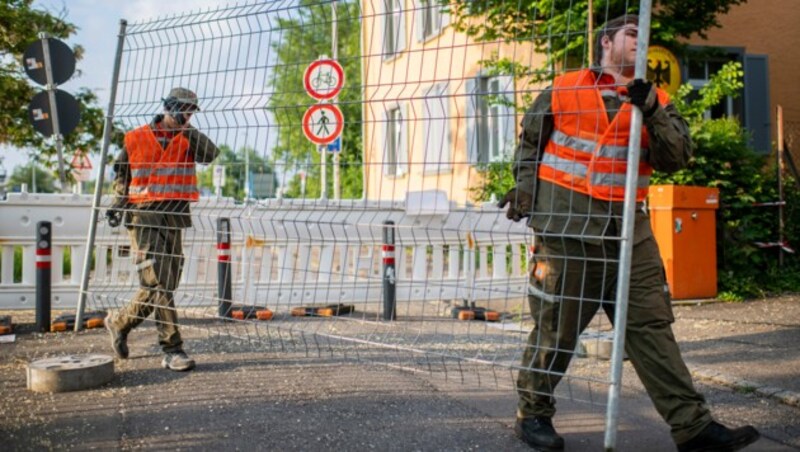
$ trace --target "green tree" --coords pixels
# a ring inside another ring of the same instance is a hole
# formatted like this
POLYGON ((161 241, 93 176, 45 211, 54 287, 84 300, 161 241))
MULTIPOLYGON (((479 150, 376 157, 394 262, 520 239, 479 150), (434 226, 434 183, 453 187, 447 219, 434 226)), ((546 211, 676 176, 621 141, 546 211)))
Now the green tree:
MULTIPOLYGON (((0 0, 0 92, 4 94, 0 98, 0 144, 29 150, 37 155, 42 165, 52 171, 57 171, 56 150, 54 140, 46 138, 34 130, 28 116, 28 106, 32 98, 41 88, 34 86, 25 73, 22 64, 22 56, 29 45, 39 39, 38 33, 45 32, 54 38, 65 39, 75 33, 77 27, 65 20, 67 10, 62 10, 58 16, 32 6, 33 0, 0 0)), ((98 152, 104 124, 103 112, 97 105, 97 96, 86 87, 72 93, 80 105, 81 119, 76 129, 64 138, 66 164, 76 151, 98 152)), ((73 51, 79 61, 84 51, 81 46, 74 46, 73 51)), ((72 77, 80 77, 80 71, 72 77)))
MULTIPOLYGON (((332 17, 331 4, 327 2, 321 3, 311 0, 300 0, 301 7, 289 17, 278 19, 277 28, 281 30, 281 39, 272 44, 276 54, 277 64, 270 81, 274 94, 271 98, 268 107, 279 127, 278 140, 274 153, 275 161, 289 169, 291 174, 307 168, 308 174, 305 197, 318 197, 320 193, 320 154, 314 145, 306 139, 301 129, 302 118, 307 108, 317 102, 304 92, 303 75, 306 66, 321 55, 331 56, 331 31, 332 17)), ((360 29, 360 9, 358 3, 347 1, 337 2, 338 60, 344 68, 346 82, 336 102, 343 113, 345 123, 342 135, 342 149, 340 160, 341 198, 360 198, 362 193, 362 116, 360 29)), ((299 173, 295 174, 287 186, 286 197, 302 197, 299 173)), ((333 166, 329 158, 327 168, 328 193, 332 193, 333 166)))
MULTIPOLYGON (((529 68, 512 61, 492 58, 486 63, 500 71, 520 77, 531 77, 533 81, 542 81, 552 77, 551 66, 568 62, 586 62, 587 49, 586 32, 588 20, 588 0, 532 0, 525 2, 512 2, 505 0, 457 0, 448 7, 451 13, 456 29, 480 41, 532 42, 536 50, 548 57, 541 68, 529 68)), ((718 17, 727 13, 731 7, 744 3, 748 0, 654 0, 651 24, 651 42, 677 49, 681 47, 680 41, 696 34, 704 39, 706 30, 720 26, 718 17)), ((593 22, 597 28, 608 19, 627 13, 637 13, 639 3, 628 0, 593 0, 593 22)), ((450 5, 450 0, 439 0, 444 5, 450 5)))
POLYGON ((8 181, 7 185, 8 191, 20 191, 22 184, 27 184, 27 189, 29 192, 44 193, 55 193, 55 180, 52 172, 46 171, 36 162, 32 162, 25 165, 16 167, 13 171, 8 181))
MULTIPOLYGON (((252 148, 243 148, 236 152, 226 145, 221 145, 219 155, 213 164, 198 172, 198 180, 200 187, 213 189, 213 165, 225 167, 225 183, 222 189, 222 196, 231 197, 237 200, 245 199, 246 173, 248 165, 252 179, 253 175, 266 174, 271 174, 275 177, 273 166, 262 157, 252 148), (245 157, 245 153, 249 153, 249 163, 245 157)), ((277 189, 277 178, 275 178, 273 188, 277 189)))

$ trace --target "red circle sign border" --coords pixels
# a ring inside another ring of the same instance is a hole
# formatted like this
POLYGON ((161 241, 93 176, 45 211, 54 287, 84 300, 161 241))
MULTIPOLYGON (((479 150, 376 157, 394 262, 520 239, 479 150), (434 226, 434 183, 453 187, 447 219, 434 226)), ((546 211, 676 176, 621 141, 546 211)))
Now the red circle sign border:
POLYGON ((339 137, 343 129, 344 124, 343 115, 340 109, 335 104, 322 103, 313 105, 304 113, 302 126, 303 132, 307 139, 313 143, 320 145, 325 145, 333 142, 339 137), (316 110, 327 108, 332 111, 336 119, 336 130, 327 138, 323 139, 315 135, 308 130, 308 126, 310 117, 316 110))
POLYGON ((345 78, 344 71, 341 65, 338 61, 331 59, 321 59, 313 62, 306 68, 303 78, 306 92, 313 98, 319 100, 327 100, 336 97, 340 92, 344 84, 345 78), (325 64, 332 66, 338 75, 338 82, 335 88, 328 94, 321 94, 315 91, 310 82, 310 75, 313 70, 319 66, 325 64))

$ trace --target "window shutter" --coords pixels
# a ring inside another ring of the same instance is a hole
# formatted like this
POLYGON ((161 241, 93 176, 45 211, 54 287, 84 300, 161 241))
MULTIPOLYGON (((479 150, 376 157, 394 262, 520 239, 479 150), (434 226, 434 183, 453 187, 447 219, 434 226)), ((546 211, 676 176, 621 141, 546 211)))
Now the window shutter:
POLYGON ((406 49, 405 19, 405 9, 403 4, 403 0, 392 0, 396 2, 395 11, 396 11, 395 15, 397 28, 396 33, 397 38, 396 43, 396 54, 406 49))
POLYGON ((383 114, 382 131, 383 140, 382 159, 383 175, 392 175, 394 172, 394 166, 390 160, 390 155, 391 138, 390 115, 389 110, 384 110, 383 114))
POLYGON ((478 110, 478 91, 479 81, 475 78, 466 79, 466 94, 465 98, 466 108, 466 128, 467 156, 468 162, 473 165, 479 163, 478 157, 479 153, 478 136, 478 124, 477 120, 478 110))
POLYGON ((424 4, 419 0, 413 0, 414 6, 414 18, 413 25, 415 36, 417 42, 422 42, 424 39, 424 19, 423 10, 424 4))
POLYGON ((432 118, 433 118, 433 111, 434 107, 432 97, 435 93, 432 86, 425 92, 425 98, 423 102, 423 134, 424 162, 423 171, 430 171, 430 163, 433 159, 433 137, 432 137, 434 126, 432 118))
POLYGON ((391 4, 390 2, 395 0, 380 0, 380 8, 381 12, 380 17, 381 17, 380 24, 380 41, 382 44, 381 48, 385 59, 390 50, 389 39, 391 38, 387 34, 387 26, 390 19, 388 15, 391 10, 387 7, 391 4))
POLYGON ((423 134, 424 144, 424 172, 438 171, 442 152, 444 134, 441 126, 442 108, 441 109, 440 89, 438 85, 434 85, 426 90, 423 105, 423 124, 424 130, 423 134))
POLYGON ((516 139, 516 111, 515 106, 516 102, 513 76, 499 76, 499 82, 504 100, 510 104, 505 106, 502 110, 501 150, 503 157, 510 160, 516 139))
POLYGON ((771 152, 771 132, 768 61, 767 55, 745 55, 744 64, 745 125, 751 131, 751 145, 760 153, 767 154, 771 152))
POLYGON ((410 124, 409 117, 409 109, 408 104, 405 104, 399 108, 402 116, 402 123, 399 125, 400 129, 400 139, 399 148, 397 154, 397 159, 398 173, 407 174, 408 172, 409 155, 408 148, 409 124, 410 124))
POLYGON ((450 104, 449 83, 443 83, 440 87, 439 93, 440 97, 440 115, 441 132, 443 135, 441 142, 441 146, 440 158, 441 164, 439 168, 443 170, 451 168, 452 160, 452 138, 450 132, 450 104))

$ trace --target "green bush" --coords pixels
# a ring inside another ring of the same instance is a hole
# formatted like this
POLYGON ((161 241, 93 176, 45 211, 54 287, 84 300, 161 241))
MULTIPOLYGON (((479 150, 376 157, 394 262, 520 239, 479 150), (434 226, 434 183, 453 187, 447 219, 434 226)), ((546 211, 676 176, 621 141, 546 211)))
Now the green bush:
POLYGON ((469 189, 473 197, 477 201, 487 201, 491 200, 493 196, 498 200, 502 198, 515 184, 514 178, 512 172, 512 166, 510 161, 504 160, 503 161, 487 163, 477 166, 477 171, 481 179, 481 183, 469 189))

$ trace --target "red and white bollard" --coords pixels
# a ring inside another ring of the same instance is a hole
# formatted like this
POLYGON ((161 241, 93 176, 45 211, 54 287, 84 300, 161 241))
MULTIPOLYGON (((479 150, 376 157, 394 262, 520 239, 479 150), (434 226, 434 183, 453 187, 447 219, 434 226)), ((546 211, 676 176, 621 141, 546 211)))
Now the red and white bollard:
POLYGON ((226 218, 219 218, 217 222, 217 241, 218 263, 218 316, 222 318, 231 318, 232 281, 231 258, 231 232, 230 219, 226 218))
POLYGON ((51 222, 45 221, 37 222, 36 231, 36 330, 40 332, 49 332, 51 324, 51 289, 52 267, 52 227, 51 222))
POLYGON ((382 259, 383 263, 382 267, 383 283, 383 320, 396 320, 396 282, 395 257, 395 230, 393 221, 388 220, 384 222, 383 231, 382 259))

